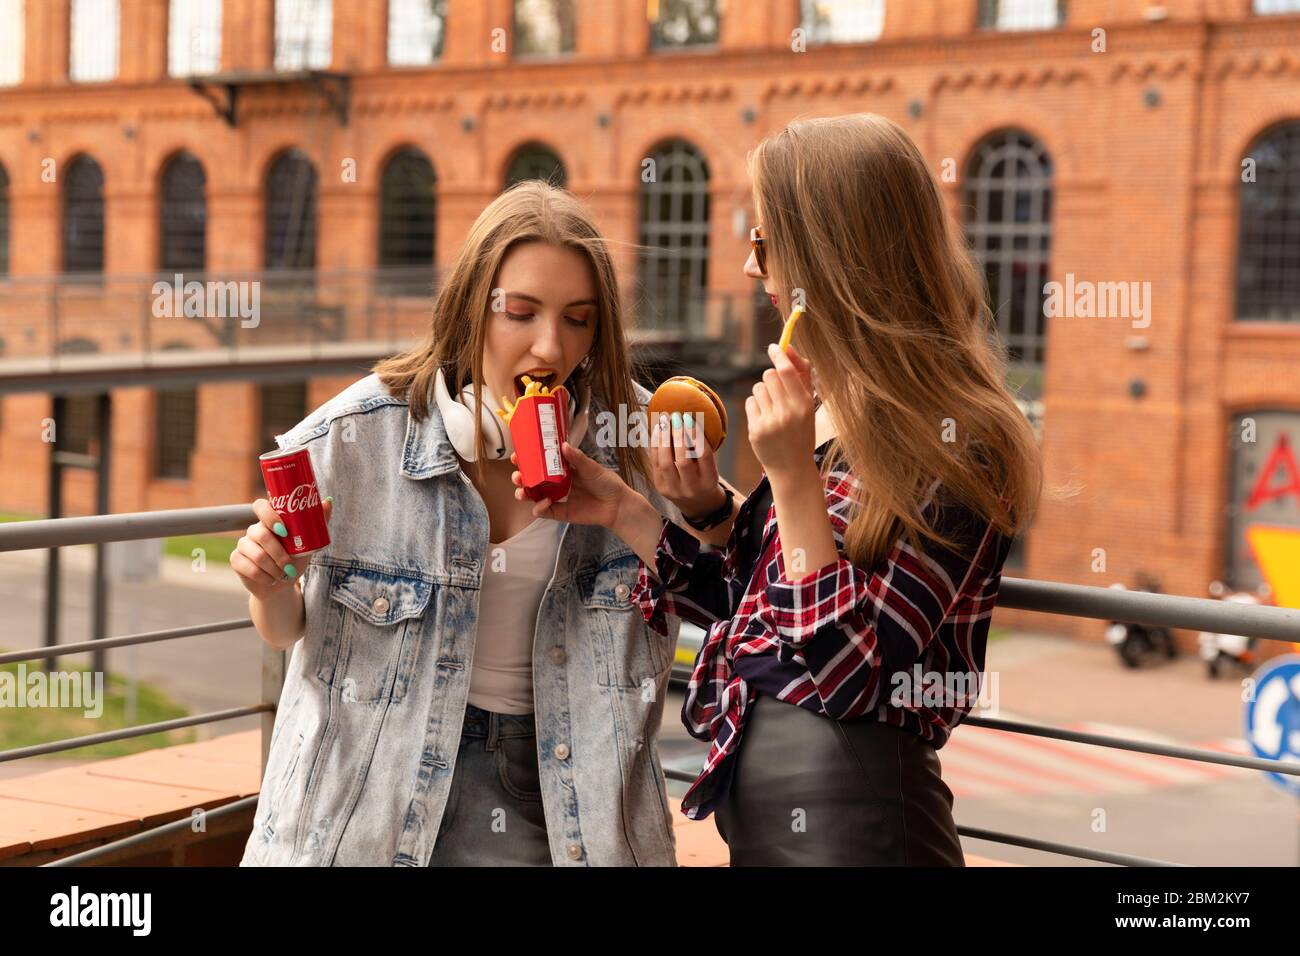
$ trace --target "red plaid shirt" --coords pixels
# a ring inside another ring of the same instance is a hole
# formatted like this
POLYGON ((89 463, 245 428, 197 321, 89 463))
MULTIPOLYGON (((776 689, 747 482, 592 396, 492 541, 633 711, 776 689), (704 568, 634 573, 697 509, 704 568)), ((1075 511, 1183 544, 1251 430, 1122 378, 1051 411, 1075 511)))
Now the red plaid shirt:
MULTIPOLYGON (((712 743, 703 771, 682 800, 682 811, 693 820, 707 817, 724 797, 749 708, 760 692, 834 720, 868 717, 910 730, 940 748, 975 701, 982 676, 989 623, 1010 541, 961 505, 939 503, 937 480, 920 506, 921 513, 962 545, 956 553, 934 547, 919 555, 901 536, 883 562, 867 570, 843 558, 843 538, 857 481, 842 463, 824 476, 827 505, 840 558, 793 583, 787 579, 774 506, 769 507, 761 542, 752 542, 748 528, 751 505, 765 493, 766 475, 739 511, 730 539, 721 551, 703 551, 697 538, 664 517, 656 555, 656 574, 643 564, 632 595, 649 624, 666 634, 665 615, 675 615, 708 629, 687 689, 682 718, 692 736, 712 743)), ((830 442, 819 447, 814 457, 820 469, 830 442)))

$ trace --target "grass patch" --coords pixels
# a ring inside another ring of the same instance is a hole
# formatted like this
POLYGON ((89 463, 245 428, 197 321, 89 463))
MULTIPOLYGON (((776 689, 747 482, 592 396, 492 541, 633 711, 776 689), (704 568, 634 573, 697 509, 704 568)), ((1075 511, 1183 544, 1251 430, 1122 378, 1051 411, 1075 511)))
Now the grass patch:
POLYGON ((198 549, 204 551, 206 562, 228 563, 231 554, 237 546, 238 540, 244 532, 231 532, 222 534, 182 536, 164 539, 164 554, 181 558, 190 561, 194 559, 193 550, 198 549))
MULTIPOLYGON (((190 711, 147 683, 137 681, 135 718, 127 720, 128 682, 122 675, 110 672, 104 675, 101 713, 96 717, 87 717, 83 711, 98 709, 87 707, 84 697, 80 707, 19 706, 20 663, 0 664, 0 750, 30 746, 187 716, 190 711)), ((193 742, 196 738, 196 729, 192 727, 57 752, 50 757, 96 759, 122 756, 147 750, 193 742)), ((67 657, 59 659, 57 673, 70 674, 90 673, 89 667, 69 666, 67 657)), ((33 690, 33 678, 40 661, 27 661, 25 674, 29 701, 33 690)), ((43 677, 37 679, 50 691, 56 686, 43 677)))

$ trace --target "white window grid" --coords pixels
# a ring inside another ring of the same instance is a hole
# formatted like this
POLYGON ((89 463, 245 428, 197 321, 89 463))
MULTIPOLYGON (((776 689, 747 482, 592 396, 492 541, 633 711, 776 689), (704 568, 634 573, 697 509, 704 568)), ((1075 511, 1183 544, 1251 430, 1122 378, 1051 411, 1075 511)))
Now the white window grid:
POLYGON ((1262 15, 1267 15, 1293 13, 1300 13, 1300 0, 1254 0, 1254 13, 1262 15))
POLYGON ((433 64, 441 58, 445 37, 446 0, 389 0, 388 16, 387 53, 389 65, 398 66, 421 66, 433 64))
POLYGON ((879 39, 883 31, 887 0, 801 0, 802 24, 810 43, 853 43, 870 42, 879 39))
POLYGON ((120 14, 119 0, 72 0, 70 30, 69 77, 76 82, 101 82, 116 79, 119 67, 119 36, 120 14))
POLYGON ((22 82, 24 66, 25 20, 24 0, 0 0, 0 86, 13 86, 22 82))
POLYGON ((170 0, 168 28, 168 71, 172 77, 212 74, 221 71, 222 0, 170 0))
POLYGON ((333 17, 332 0, 275 0, 274 68, 280 71, 291 71, 313 69, 329 69, 332 59, 332 33, 333 17))
POLYGON ((981 26, 1002 31, 1033 30, 1051 29, 1060 25, 1062 19, 1061 0, 981 0, 981 26))

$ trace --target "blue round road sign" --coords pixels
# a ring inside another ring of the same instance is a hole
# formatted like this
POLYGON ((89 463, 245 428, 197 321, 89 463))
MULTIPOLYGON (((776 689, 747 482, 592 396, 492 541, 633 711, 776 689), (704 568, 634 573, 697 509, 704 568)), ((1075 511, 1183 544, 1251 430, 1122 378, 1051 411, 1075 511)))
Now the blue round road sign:
MULTIPOLYGON (((1300 763, 1300 655, 1286 655, 1269 661, 1254 674, 1255 685, 1253 698, 1246 702, 1244 714, 1246 740, 1256 757, 1300 763)), ((1268 776, 1293 795, 1300 797, 1300 777, 1270 772, 1268 776)))

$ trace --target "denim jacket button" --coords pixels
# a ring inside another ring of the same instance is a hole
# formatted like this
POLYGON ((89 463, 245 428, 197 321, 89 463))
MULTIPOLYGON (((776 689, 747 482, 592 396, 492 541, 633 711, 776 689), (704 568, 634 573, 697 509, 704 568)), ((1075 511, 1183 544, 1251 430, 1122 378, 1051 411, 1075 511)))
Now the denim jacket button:
POLYGON ((621 601, 627 600, 630 593, 630 588, 624 584, 619 584, 615 589, 615 596, 621 601))
POLYGON ((566 760, 571 752, 569 748, 565 743, 561 743, 556 745, 553 751, 555 757, 561 760, 566 760))
POLYGON ((377 597, 372 604, 372 609, 378 614, 385 614, 389 608, 389 602, 387 598, 383 597, 377 597))
POLYGON ((566 849, 568 858, 575 861, 580 859, 582 856, 582 849, 580 845, 576 844, 569 844, 566 849))
POLYGON ((563 648, 557 647, 551 650, 551 657, 556 664, 564 664, 566 659, 566 654, 563 648))

